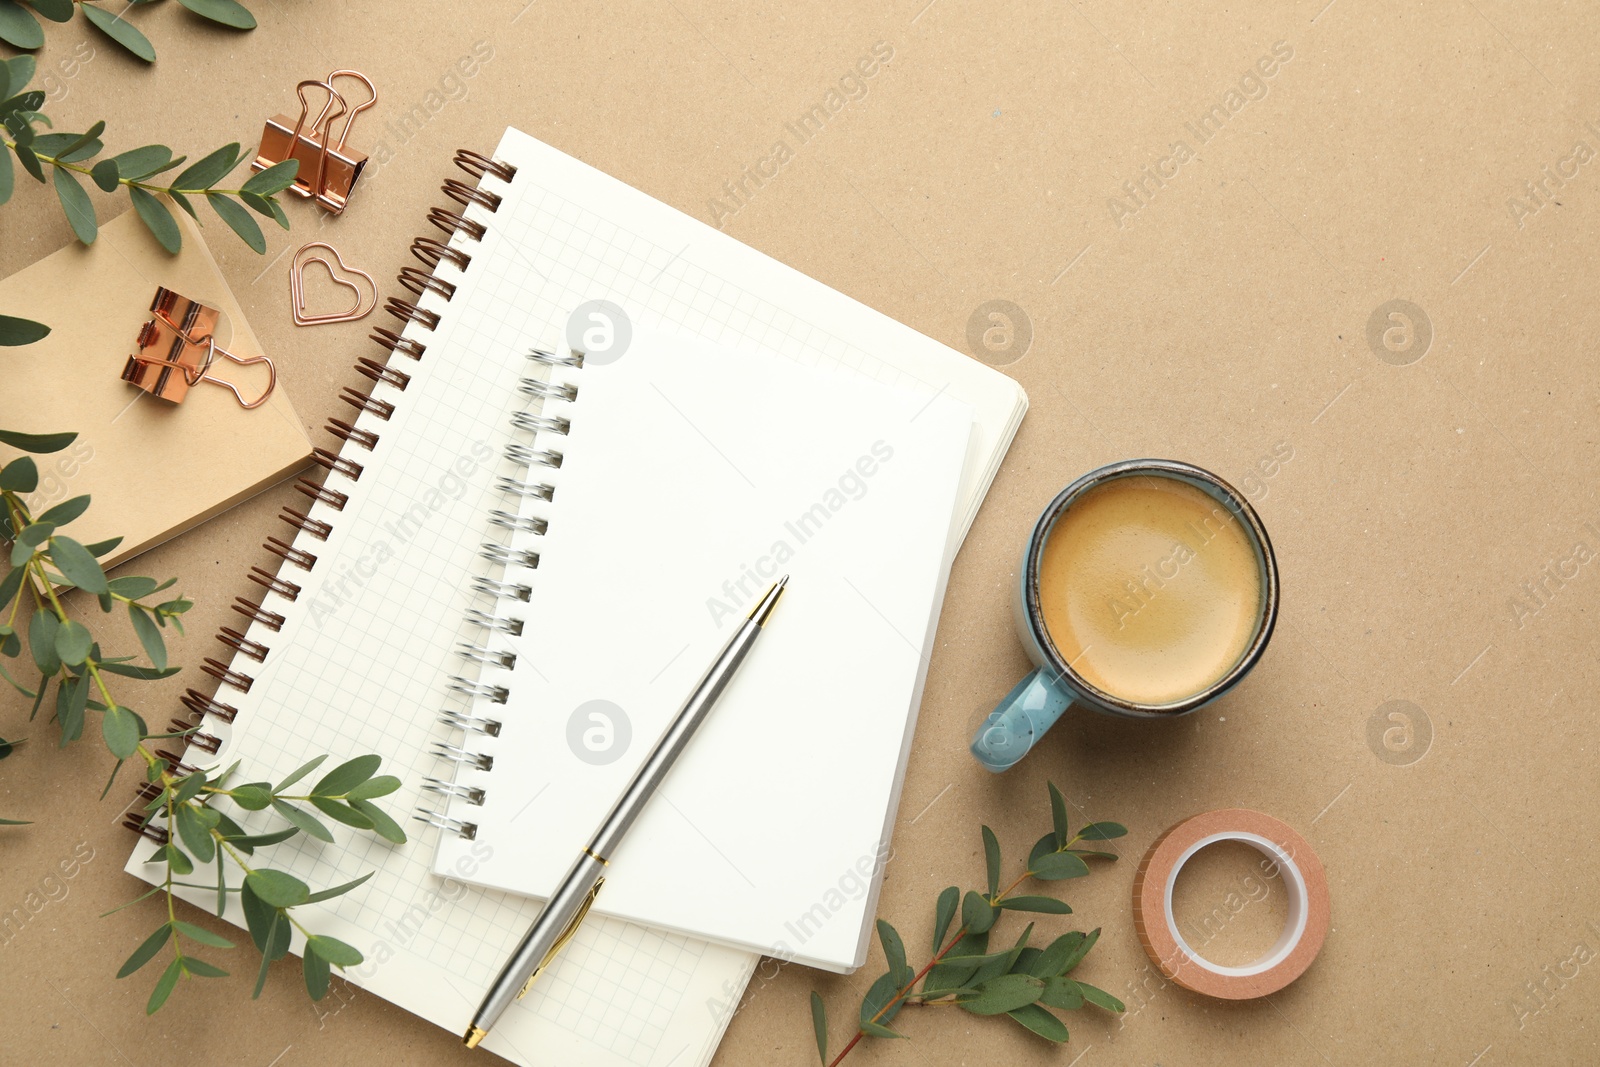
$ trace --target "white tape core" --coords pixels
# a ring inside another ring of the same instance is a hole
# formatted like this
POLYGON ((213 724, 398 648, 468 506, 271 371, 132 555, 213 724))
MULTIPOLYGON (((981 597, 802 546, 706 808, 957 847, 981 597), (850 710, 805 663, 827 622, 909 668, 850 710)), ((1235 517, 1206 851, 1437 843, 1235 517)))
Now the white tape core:
POLYGON ((1291 954, 1304 935, 1308 916, 1308 892, 1304 875, 1291 856, 1276 843, 1262 836, 1245 831, 1223 831, 1204 837, 1187 848, 1176 861, 1164 890, 1164 913, 1167 926, 1179 949, 1201 968, 1214 974, 1231 977, 1246 977, 1262 974, 1277 966, 1291 954), (1183 867, 1199 850, 1222 841, 1238 841, 1252 846, 1278 865, 1284 876, 1289 911, 1282 933, 1272 948, 1262 958, 1243 966, 1223 966, 1208 961, 1191 947, 1178 929, 1173 906, 1173 890, 1183 867))

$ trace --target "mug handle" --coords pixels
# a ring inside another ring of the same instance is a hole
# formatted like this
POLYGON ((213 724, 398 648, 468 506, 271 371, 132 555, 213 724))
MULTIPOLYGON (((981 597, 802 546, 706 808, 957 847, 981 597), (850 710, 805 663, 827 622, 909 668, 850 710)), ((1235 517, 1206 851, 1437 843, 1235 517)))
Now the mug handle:
POLYGON ((988 770, 997 773, 1007 770, 1021 759, 1057 721, 1071 703, 1072 695, 1061 686, 1056 676, 1039 667, 1027 675, 1003 698, 979 728, 970 746, 971 754, 988 770))

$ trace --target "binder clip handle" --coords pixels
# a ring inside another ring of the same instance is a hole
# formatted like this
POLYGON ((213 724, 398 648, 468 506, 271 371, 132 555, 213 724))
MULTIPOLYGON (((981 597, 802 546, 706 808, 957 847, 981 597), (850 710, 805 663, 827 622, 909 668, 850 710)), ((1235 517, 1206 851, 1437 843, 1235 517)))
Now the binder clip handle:
MULTIPOLYGON (((351 128, 358 114, 374 106, 378 98, 378 92, 372 81, 361 72, 349 69, 340 69, 332 72, 327 78, 325 84, 330 90, 335 79, 345 77, 355 79, 365 86, 370 95, 368 99, 348 111, 345 117, 345 121, 337 140, 332 142, 331 146, 334 151, 342 151, 351 128)), ((329 143, 325 134, 324 145, 329 143)), ((327 133, 331 134, 331 121, 327 133)))

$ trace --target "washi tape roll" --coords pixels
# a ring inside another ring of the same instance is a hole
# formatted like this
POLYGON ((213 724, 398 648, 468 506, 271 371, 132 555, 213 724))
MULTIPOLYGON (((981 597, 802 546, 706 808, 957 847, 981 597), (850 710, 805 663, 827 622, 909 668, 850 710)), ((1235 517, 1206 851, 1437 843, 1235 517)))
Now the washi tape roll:
POLYGON ((1322 947, 1330 921, 1329 893, 1325 870, 1309 843, 1297 831, 1277 819, 1249 809, 1224 809, 1193 816, 1170 828, 1154 842, 1140 864, 1133 884, 1133 908, 1137 933, 1150 959, 1167 979, 1192 991, 1221 999, 1240 1000, 1267 996, 1284 988, 1306 971, 1322 947), (1173 909, 1173 885, 1182 866, 1202 848, 1223 841, 1239 841, 1260 851, 1281 872, 1288 899, 1288 917, 1277 943, 1259 960, 1240 966, 1224 966, 1205 960, 1188 944, 1178 928, 1173 909))

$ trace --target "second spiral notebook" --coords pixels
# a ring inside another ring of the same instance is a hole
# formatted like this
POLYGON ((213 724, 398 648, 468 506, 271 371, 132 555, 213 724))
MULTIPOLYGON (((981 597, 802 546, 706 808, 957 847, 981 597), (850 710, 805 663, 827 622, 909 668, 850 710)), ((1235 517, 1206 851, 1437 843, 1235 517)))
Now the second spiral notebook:
POLYGON ((972 424, 971 408, 947 396, 884 385, 850 372, 802 366, 782 357, 645 333, 605 363, 551 354, 551 378, 533 385, 547 394, 527 450, 544 491, 490 521, 512 532, 502 616, 514 633, 494 631, 473 650, 483 661, 480 713, 501 723, 496 736, 478 738, 456 784, 472 799, 455 814, 473 825, 474 842, 446 837, 437 863, 447 870, 475 844, 494 849, 472 880, 545 897, 588 839, 715 652, 762 590, 781 572, 791 575, 781 613, 612 860, 594 910, 839 971, 862 963, 874 882, 922 675, 922 651, 942 597, 946 550, 972 424))

